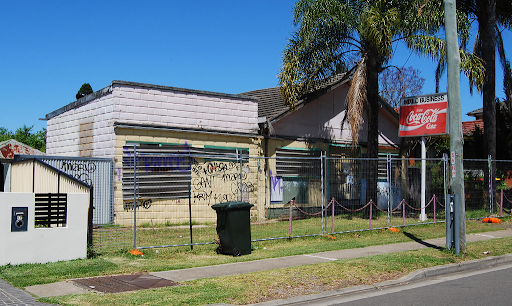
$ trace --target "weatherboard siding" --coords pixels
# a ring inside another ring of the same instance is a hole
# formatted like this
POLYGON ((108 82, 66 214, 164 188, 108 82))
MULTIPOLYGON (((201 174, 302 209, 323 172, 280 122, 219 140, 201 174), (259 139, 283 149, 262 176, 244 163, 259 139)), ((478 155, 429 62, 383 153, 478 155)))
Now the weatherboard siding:
MULTIPOLYGON (((302 107, 282 118, 272 125, 278 136, 297 137, 305 139, 324 139, 339 143, 351 143, 352 139, 351 126, 345 117, 346 111, 346 99, 348 86, 341 86, 308 103, 302 107)), ((400 139, 397 132, 398 126, 398 120, 391 115, 388 111, 381 107, 379 111, 379 145, 397 147, 400 143, 400 139)), ((367 143, 367 130, 366 115, 365 113, 358 134, 358 141, 361 143, 367 143)))

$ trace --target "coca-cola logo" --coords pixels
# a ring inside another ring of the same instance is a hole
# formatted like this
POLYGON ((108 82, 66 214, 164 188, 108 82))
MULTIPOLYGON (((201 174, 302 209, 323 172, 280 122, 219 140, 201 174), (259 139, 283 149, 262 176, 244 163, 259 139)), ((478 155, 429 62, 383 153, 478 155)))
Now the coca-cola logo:
POLYGON ((421 110, 417 111, 412 110, 407 116, 406 120, 406 124, 410 126, 415 125, 419 125, 421 126, 426 125, 426 129, 435 129, 438 125, 434 123, 436 123, 438 118, 438 114, 445 111, 438 108, 434 109, 426 109, 425 111, 421 110))
POLYGON ((438 96, 422 96, 409 98, 400 108, 399 133, 400 138, 409 136, 413 137, 418 136, 447 134, 447 118, 448 108, 446 98, 444 101, 438 100, 442 97, 446 97, 445 93, 438 96))

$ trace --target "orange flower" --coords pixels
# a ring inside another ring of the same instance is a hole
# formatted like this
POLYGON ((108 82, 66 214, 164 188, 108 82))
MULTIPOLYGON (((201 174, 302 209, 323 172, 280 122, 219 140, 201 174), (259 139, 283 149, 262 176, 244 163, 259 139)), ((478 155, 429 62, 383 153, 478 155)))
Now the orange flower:
POLYGON ((400 230, 396 228, 392 227, 388 228, 388 230, 389 230, 396 233, 400 232, 400 230))
POLYGON ((138 256, 143 256, 143 253, 136 249, 132 250, 130 252, 131 255, 138 256))
POLYGON ((501 223, 502 221, 501 219, 492 217, 487 217, 489 218, 484 218, 482 221, 482 222, 487 223, 501 223))

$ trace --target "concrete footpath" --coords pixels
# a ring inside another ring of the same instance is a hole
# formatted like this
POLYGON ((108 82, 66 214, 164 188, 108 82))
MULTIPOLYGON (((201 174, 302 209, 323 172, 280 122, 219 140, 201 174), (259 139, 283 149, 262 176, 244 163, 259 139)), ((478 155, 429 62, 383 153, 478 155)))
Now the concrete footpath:
MULTIPOLYGON (((342 259, 354 258, 413 250, 432 247, 437 248, 444 247, 446 243, 445 237, 423 241, 420 240, 386 245, 381 245, 362 248, 331 251, 309 254, 266 259, 252 261, 193 268, 149 273, 152 277, 178 282, 204 278, 234 275, 290 267, 327 262, 342 259)), ((512 254, 502 256, 443 266, 420 270, 413 273, 406 277, 409 281, 443 274, 469 270, 512 261, 512 254)), ((22 290, 14 288, 24 294, 28 292, 37 297, 43 297, 83 293, 94 291, 77 285, 74 281, 70 280, 56 283, 32 286, 25 288, 26 292, 22 290)), ((466 239, 467 243, 506 237, 512 237, 512 229, 474 234, 467 234, 466 239)), ((6 282, 0 282, 0 305, 4 300, 1 295, 6 289, 11 290, 6 282)), ((3 305, 38 305, 33 302, 29 304, 20 303, 16 304, 7 303, 3 305)), ((404 279, 386 282, 384 286, 392 283, 403 282, 404 279)), ((345 291, 356 290, 368 290, 359 286, 345 291)), ((267 305, 279 305, 279 301, 273 301, 267 305)), ((335 294, 340 294, 338 290, 335 294)))

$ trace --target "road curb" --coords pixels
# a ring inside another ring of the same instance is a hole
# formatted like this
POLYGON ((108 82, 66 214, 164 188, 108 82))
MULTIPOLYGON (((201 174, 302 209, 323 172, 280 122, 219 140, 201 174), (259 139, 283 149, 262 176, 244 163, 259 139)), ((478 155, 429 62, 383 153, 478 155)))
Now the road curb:
MULTIPOLYGON (((459 263, 450 264, 417 270, 397 280, 391 281, 387 281, 390 282, 399 283, 415 281, 421 280, 442 275, 463 272, 472 270, 476 270, 506 263, 512 262, 512 254, 507 254, 505 255, 488 257, 488 258, 472 260, 459 263)), ((380 285, 385 285, 386 282, 377 284, 380 285)))
MULTIPOLYGON (((275 300, 254 304, 250 304, 247 306, 276 306, 293 304, 298 303, 304 303, 311 302, 315 300, 353 293, 357 293, 367 291, 378 289, 385 287, 423 280, 429 278, 450 274, 463 272, 491 267, 512 262, 512 253, 507 255, 489 257, 482 259, 478 259, 464 262, 426 268, 414 271, 407 275, 399 279, 386 281, 380 283, 376 283, 372 285, 363 285, 328 291, 320 293, 303 296, 297 296, 286 299, 275 300)), ((220 304, 223 305, 230 305, 228 304, 220 304)))
MULTIPOLYGON (((367 291, 376 289, 371 285, 361 285, 339 289, 303 296, 296 296, 285 299, 273 300, 260 303, 253 304, 249 304, 246 306, 275 306, 292 304, 297 303, 302 303, 319 299, 331 297, 335 296, 367 291)), ((231 306, 231 304, 219 304, 222 305, 231 306)))

